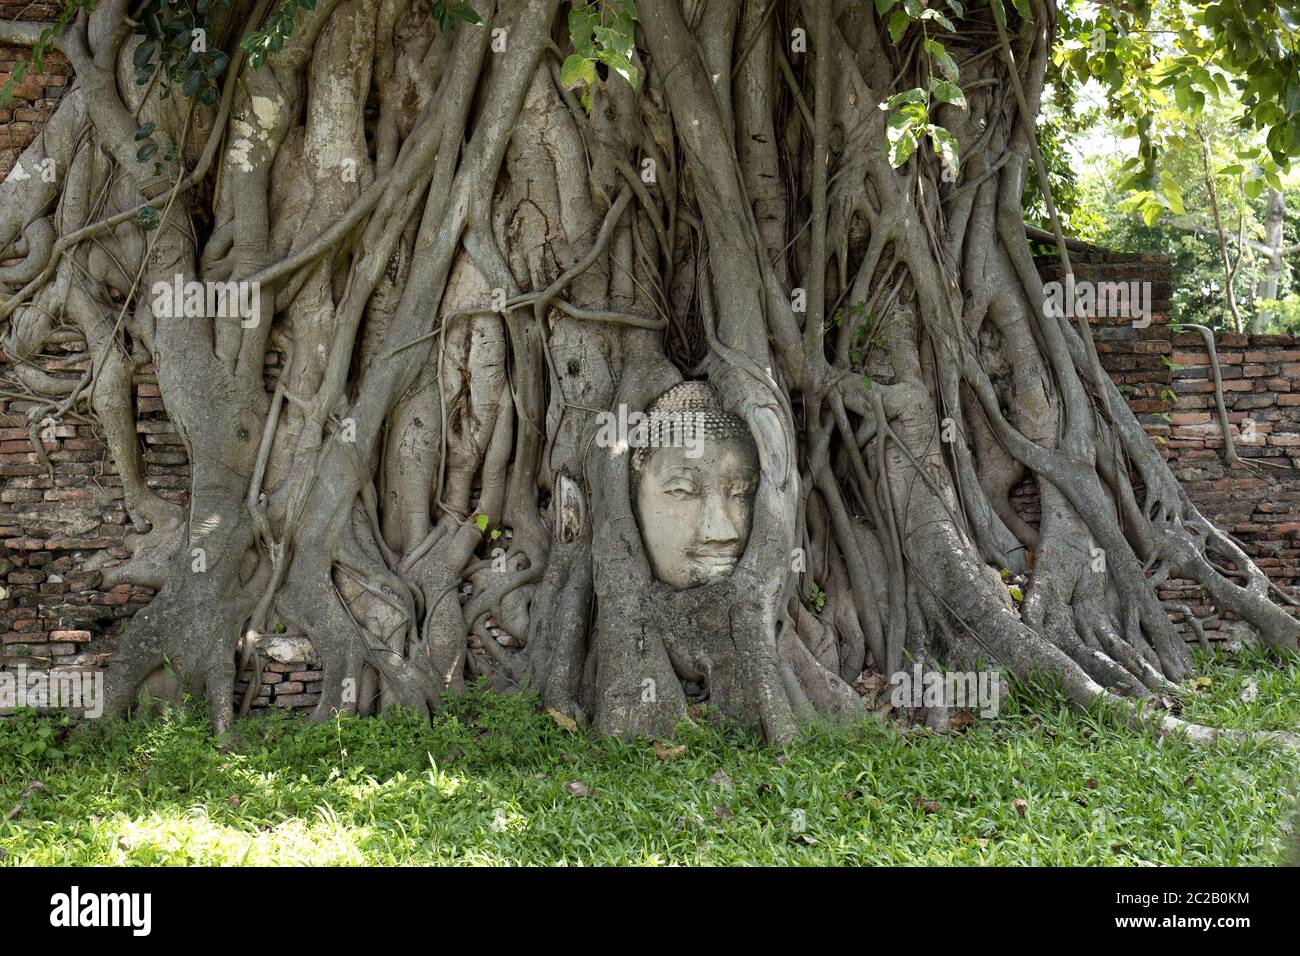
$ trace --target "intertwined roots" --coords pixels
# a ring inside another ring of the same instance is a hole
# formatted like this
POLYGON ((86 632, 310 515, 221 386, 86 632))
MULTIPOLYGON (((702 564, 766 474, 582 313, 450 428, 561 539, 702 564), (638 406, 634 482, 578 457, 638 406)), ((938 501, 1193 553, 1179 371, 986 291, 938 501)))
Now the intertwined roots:
MULTIPOLYGON (((890 675, 912 661, 1001 667, 1023 678, 1053 674, 1080 707, 1104 696, 1140 722, 1140 704, 1162 730, 1214 738, 1160 708, 1193 665, 1156 592, 1163 581, 1191 580, 1280 652, 1296 652, 1299 629, 1250 557, 1196 511, 1099 365, 1089 331, 1048 314, 1024 237, 1020 201, 1055 13, 1050 4, 1004 26, 973 9, 942 40, 960 68, 967 106, 932 103, 932 117, 960 143, 961 169, 944 167, 927 142, 895 169, 884 152, 890 95, 926 84, 919 25, 892 43, 871 3, 640 0, 630 83, 617 70, 565 77, 570 3, 474 0, 483 26, 464 20, 440 30, 427 6, 399 0, 318 0, 262 66, 251 65, 237 41, 268 26, 269 0, 213 8, 207 42, 230 54, 212 103, 130 81, 141 48, 121 0, 110 0, 58 35, 77 80, 20 166, 52 160, 58 177, 9 178, 0 189, 0 246, 19 261, 0 270, 13 383, 32 397, 32 421, 93 418, 107 437, 135 529, 134 558, 103 575, 159 588, 123 637, 109 673, 110 709, 122 712, 166 661, 224 728, 243 706, 232 689, 270 634, 311 641, 324 664, 318 713, 433 705, 475 675, 538 692, 546 706, 612 733, 666 732, 694 703, 757 722, 777 742, 814 714, 860 717, 864 705, 849 685, 867 668, 890 675), (684 591, 655 579, 630 497, 628 449, 596 440, 602 414, 639 411, 683 377, 709 381, 752 439, 761 478, 747 499, 745 552, 728 576, 684 591), (193 482, 187 510, 162 501, 144 480, 131 397, 132 374, 154 362, 165 405, 188 450, 193 482), (68 383, 30 363, 49 340, 82 340, 92 371, 68 383), (1011 508, 1009 492, 1027 474, 1038 484, 1043 518, 1034 527, 1011 508), (195 309, 165 296, 196 282, 195 309), (198 293, 229 282, 220 310, 198 293), (1019 602, 1002 578, 1023 580, 1019 602)), ((37 34, 7 23, 0 39, 33 43, 37 34)))

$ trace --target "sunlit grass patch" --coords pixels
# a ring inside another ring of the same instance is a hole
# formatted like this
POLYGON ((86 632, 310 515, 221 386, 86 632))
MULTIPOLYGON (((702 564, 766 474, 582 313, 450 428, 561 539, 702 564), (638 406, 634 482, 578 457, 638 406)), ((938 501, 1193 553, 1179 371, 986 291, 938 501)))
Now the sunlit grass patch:
MULTIPOLYGON (((160 719, 69 729, 31 714, 0 723, 0 812, 19 811, 0 825, 3 864, 219 865, 497 864, 1260 864, 1279 859, 1281 826, 1293 811, 1294 756, 1252 743, 1200 748, 1131 731, 1103 713, 1074 713, 1057 694, 1019 689, 1005 701, 1001 715, 951 737, 868 724, 836 730, 820 729, 779 753, 733 727, 682 727, 679 752, 569 732, 521 696, 498 698, 477 689, 430 722, 408 713, 314 725, 282 715, 245 720, 224 749, 212 737, 201 712, 175 711, 160 719)), ((1208 681, 1183 689, 1185 718, 1242 728, 1300 727, 1300 672, 1253 651, 1202 660, 1208 681)))

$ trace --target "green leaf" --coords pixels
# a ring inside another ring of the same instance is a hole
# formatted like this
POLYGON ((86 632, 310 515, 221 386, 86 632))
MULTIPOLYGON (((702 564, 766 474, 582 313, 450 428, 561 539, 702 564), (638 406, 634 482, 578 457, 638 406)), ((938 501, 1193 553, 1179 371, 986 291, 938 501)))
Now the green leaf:
POLYGON ((569 55, 564 61, 561 71, 561 84, 567 88, 572 88, 582 85, 589 85, 595 82, 596 77, 595 62, 575 53, 569 55))
POLYGON ((144 162, 157 151, 158 147, 156 143, 149 142, 143 145, 137 152, 136 156, 139 161, 144 162))
POLYGON ((155 126, 153 122, 145 122, 136 133, 134 137, 135 141, 141 141, 149 138, 153 133, 155 126))
POLYGON ((895 11, 891 16, 888 24, 888 28, 892 43, 897 44, 911 22, 911 19, 904 10, 900 9, 895 11))
POLYGON ((480 513, 473 516, 472 520, 476 527, 482 532, 487 530, 489 523, 489 518, 487 514, 480 513))
POLYGON ((619 29, 619 21, 615 20, 614 25, 597 27, 594 31, 595 40, 602 46, 630 56, 633 50, 632 24, 628 21, 621 22, 623 29, 619 29))
POLYGON ((946 78, 955 83, 959 78, 959 69, 955 61, 947 52, 945 47, 939 42, 932 39, 926 39, 924 43, 924 49, 935 61, 946 78))
POLYGON ((133 64, 138 68, 142 68, 151 61, 155 49, 155 45, 154 41, 151 40, 140 43, 134 50, 132 56, 133 64))
POLYGON ((466 3, 460 3, 452 11, 453 15, 462 20, 476 26, 484 26, 484 22, 482 18, 473 7, 466 3))
POLYGON ((959 173, 960 167, 958 144, 955 138, 946 128, 930 124, 928 128, 932 141, 934 150, 941 158, 946 166, 955 173, 959 173))
POLYGON ((902 166, 914 152, 917 146, 917 141, 913 131, 910 127, 898 140, 894 142, 889 154, 889 160, 894 169, 902 166))
POLYGON ((916 133, 917 124, 914 118, 901 111, 889 116, 886 129, 887 147, 886 154, 891 165, 896 168, 905 163, 915 150, 918 144, 916 133))
POLYGON ((1028 0, 1012 0, 1012 3, 1017 12, 1023 20, 1029 21, 1033 20, 1032 14, 1028 0))
POLYGON ((1183 202, 1181 189, 1177 180, 1168 170, 1161 172, 1160 197, 1171 212, 1180 215, 1185 214, 1185 208, 1183 202))
POLYGON ((570 10, 568 17, 568 27, 571 41, 576 51, 585 57, 594 60, 596 53, 595 45, 593 41, 594 32, 599 23, 599 12, 594 4, 575 4, 570 10))
POLYGON ((932 76, 930 80, 930 91, 934 98, 946 103, 954 105, 962 109, 966 109, 968 104, 960 88, 951 83, 932 76))
POLYGON ((896 94, 879 107, 885 110, 894 110, 906 104, 928 104, 928 97, 924 89, 917 87, 896 94))
POLYGON ((1151 197, 1140 206, 1140 213, 1145 225, 1149 226, 1153 226, 1160 217, 1165 208, 1153 195, 1147 194, 1151 197))
POLYGON ((896 0, 875 0, 875 7, 877 14, 882 15, 895 5, 896 0))
POLYGON ((637 68, 633 66, 626 56, 615 50, 607 48, 598 50, 597 59, 620 75, 631 86, 635 88, 639 83, 639 74, 637 68))
POLYGON ((956 32, 956 28, 949 19, 937 11, 932 9, 925 9, 920 16, 921 20, 933 20, 938 23, 950 32, 956 32))
POLYGON ((215 79, 223 73, 228 65, 228 56, 224 51, 218 50, 213 55, 212 61, 205 67, 204 72, 207 77, 211 79, 215 79))

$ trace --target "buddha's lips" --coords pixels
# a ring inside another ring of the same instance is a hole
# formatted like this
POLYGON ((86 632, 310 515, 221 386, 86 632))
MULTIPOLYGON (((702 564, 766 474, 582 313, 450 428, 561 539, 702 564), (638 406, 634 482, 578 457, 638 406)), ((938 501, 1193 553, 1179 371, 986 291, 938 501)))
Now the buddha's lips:
POLYGON ((739 552, 732 551, 718 552, 707 552, 695 551, 688 554, 691 563, 712 573, 720 573, 731 570, 739 560, 739 552))

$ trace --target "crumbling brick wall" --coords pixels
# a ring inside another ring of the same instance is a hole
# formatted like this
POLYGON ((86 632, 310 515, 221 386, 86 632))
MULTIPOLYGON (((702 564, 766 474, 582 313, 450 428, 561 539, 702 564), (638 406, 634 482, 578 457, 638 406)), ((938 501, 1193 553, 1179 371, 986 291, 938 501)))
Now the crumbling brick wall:
MULTIPOLYGON (((70 66, 61 54, 52 52, 43 58, 41 71, 37 71, 29 65, 21 79, 13 88, 11 101, 0 109, 0 178, 7 176, 21 152, 38 134, 70 83, 70 66)), ((55 3, 20 3, 2 2, 0 6, 0 19, 53 22, 59 13, 59 5, 55 3)), ((11 79, 16 63, 30 61, 30 50, 0 45, 0 87, 11 79)))
MULTIPOLYGON (((1179 328, 1199 321, 1198 317, 1170 314, 1172 286, 1168 260, 1160 255, 1100 253, 1071 254, 1077 281, 1150 281, 1152 294, 1150 322, 1119 316, 1092 320, 1100 359, 1201 513, 1243 543, 1260 568, 1289 593, 1300 583, 1300 340, 1297 336, 1216 334, 1215 342, 1231 436, 1238 455, 1249 463, 1229 469, 1223 461, 1224 440, 1216 409, 1210 359, 1201 334, 1179 328)), ((1171 582, 1161 595, 1187 603, 1213 637, 1226 623, 1213 614, 1200 591, 1183 582, 1171 582)), ((1027 482, 1017 491, 1016 504, 1023 514, 1036 515, 1036 494, 1027 482)), ((1059 280, 1062 272, 1056 257, 1041 257, 1037 262, 1044 281, 1059 280)))
MULTIPOLYGON (((1285 335, 1217 335, 1216 344, 1232 440, 1237 454, 1249 464, 1228 469, 1223 460, 1224 441, 1215 406, 1213 381, 1208 356, 1200 335, 1186 332, 1171 336, 1171 367, 1165 370, 1168 386, 1178 399, 1169 410, 1169 423, 1153 427, 1174 472, 1200 510, 1223 530, 1237 538, 1264 572, 1290 594, 1300 582, 1300 337, 1285 335)), ((1210 612, 1203 599, 1192 593, 1187 601, 1198 615, 1210 612)))

